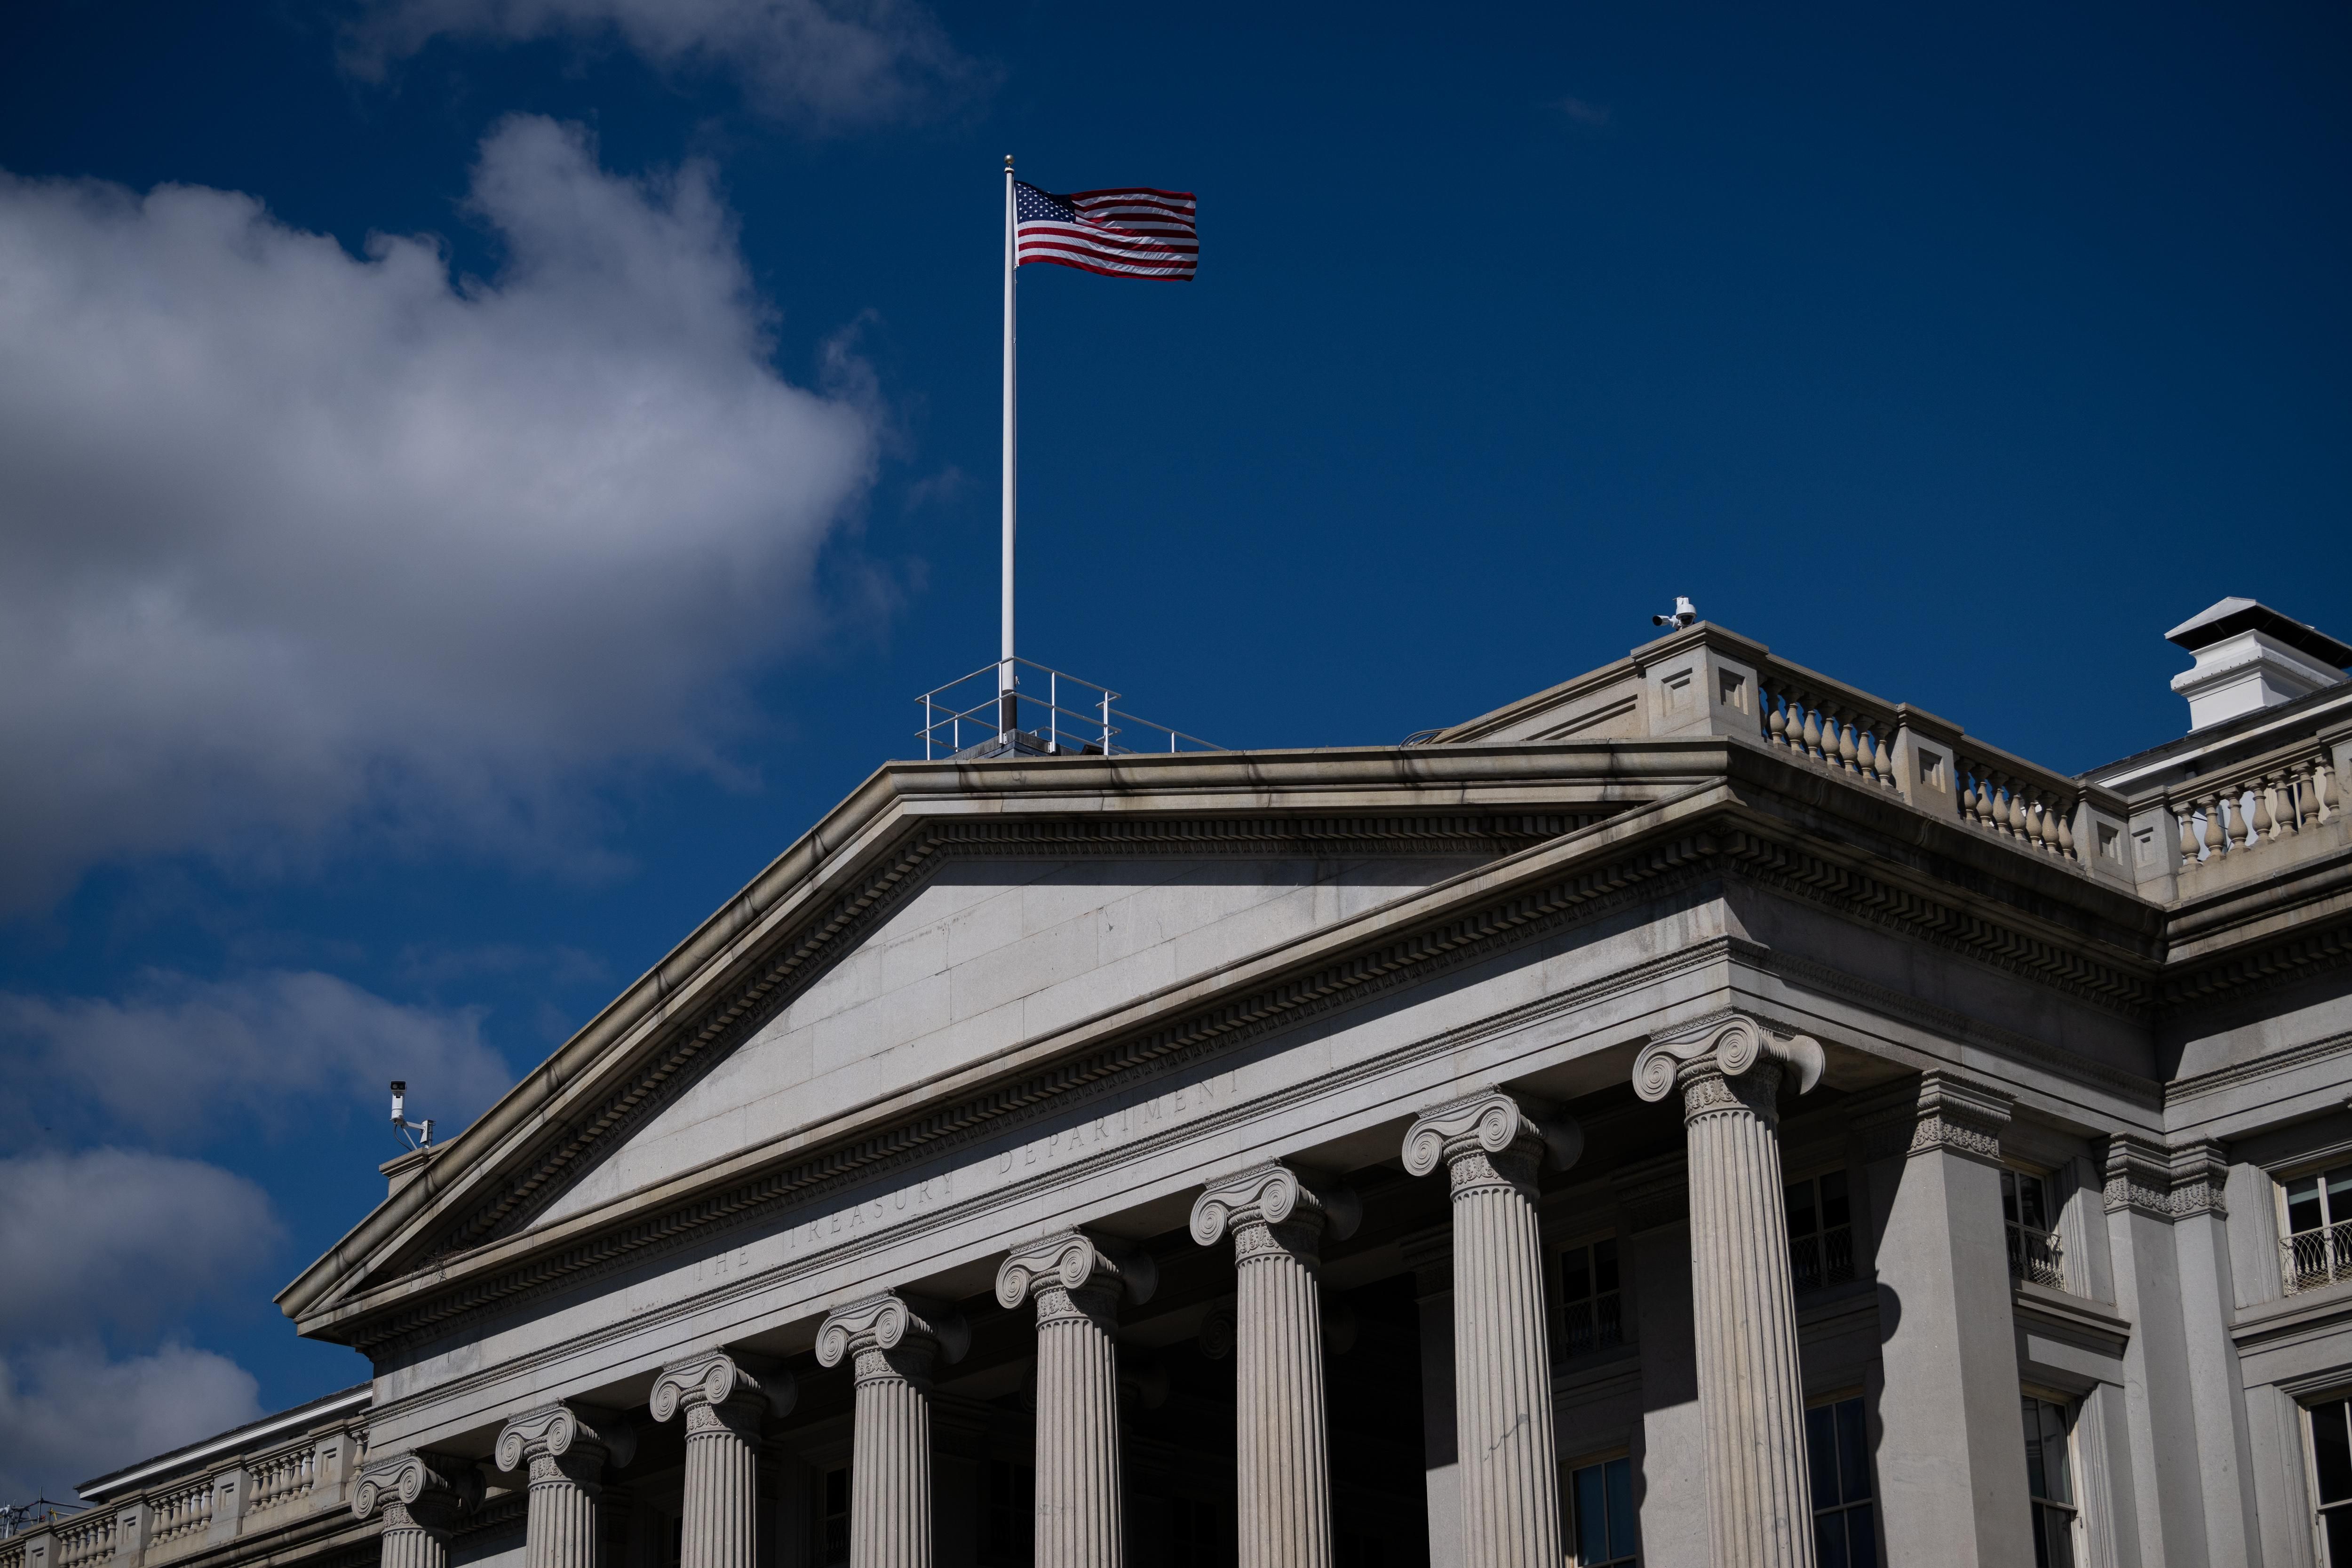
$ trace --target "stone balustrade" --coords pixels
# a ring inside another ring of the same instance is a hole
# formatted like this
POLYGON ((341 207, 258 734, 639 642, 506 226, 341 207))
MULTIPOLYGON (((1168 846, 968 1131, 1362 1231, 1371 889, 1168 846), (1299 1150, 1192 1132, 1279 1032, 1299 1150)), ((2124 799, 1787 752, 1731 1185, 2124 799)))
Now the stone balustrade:
POLYGON ((1961 819, 1986 832, 2001 836, 2023 847, 2071 863, 2082 859, 2074 826, 2084 792, 2083 784, 1985 747, 1972 745, 1955 753, 1961 819))
POLYGON ((347 1521, 351 1491, 364 1460, 369 1390, 363 1387, 335 1394, 186 1450, 90 1483, 82 1495, 92 1507, 0 1545, 0 1568, 147 1568, 197 1556, 227 1543, 312 1525, 323 1516, 347 1521), (42 1553, 30 1553, 26 1542, 46 1542, 42 1553))
POLYGON ((2177 826, 2180 872, 2189 878, 2259 853, 2274 861, 2298 838, 2326 827, 2329 844, 2341 841, 2343 813, 2331 747, 2318 739, 2305 738, 2210 776, 2186 781, 2166 792, 2165 804, 2177 826))
POLYGON ((1892 755, 1899 720, 1891 707, 1855 689, 1791 665, 1769 662, 1759 671, 1761 730, 1768 742, 1791 755, 1804 757, 1826 768, 1891 791, 1896 787, 1892 755))

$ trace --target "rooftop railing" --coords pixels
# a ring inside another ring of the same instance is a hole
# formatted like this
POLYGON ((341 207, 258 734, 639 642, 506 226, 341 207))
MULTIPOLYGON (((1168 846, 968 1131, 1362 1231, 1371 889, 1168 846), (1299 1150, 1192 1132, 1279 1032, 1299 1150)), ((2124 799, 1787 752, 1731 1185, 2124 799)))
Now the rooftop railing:
POLYGON ((1013 659, 1011 689, 1003 687, 1006 664, 992 663, 917 698, 924 717, 919 734, 926 761, 970 755, 1111 755, 1225 750, 1213 742, 1138 717, 1116 707, 1120 692, 1026 659, 1013 659))
POLYGON ((2189 780, 2165 792, 2165 805, 2177 825, 2181 871, 2185 878, 2224 865, 2238 866, 2243 858, 2268 852, 2271 857, 2298 837, 2340 820, 2342 811, 2330 744, 2315 737, 2305 737, 2210 776, 2189 780))

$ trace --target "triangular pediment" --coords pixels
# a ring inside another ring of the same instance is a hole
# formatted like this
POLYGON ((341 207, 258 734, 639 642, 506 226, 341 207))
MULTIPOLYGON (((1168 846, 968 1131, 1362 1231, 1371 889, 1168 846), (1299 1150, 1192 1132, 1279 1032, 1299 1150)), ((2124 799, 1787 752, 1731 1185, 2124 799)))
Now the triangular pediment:
MULTIPOLYGON (((709 1166, 740 1176, 747 1152, 792 1139, 858 1087, 919 1085, 941 1069, 986 1074, 992 1058, 1102 1011, 1204 976, 1624 810, 1630 792, 1605 777, 1548 782, 1492 806, 1465 805, 1456 781, 1401 791, 1392 778, 1352 799, 1323 788, 1304 800, 1318 814, 1268 815, 1281 791, 1254 788, 1251 813, 1206 813, 1195 789, 1164 804, 1144 795, 1110 812, 1013 817, 982 796, 986 816, 941 811, 938 797, 906 800, 908 778, 893 767, 844 806, 466 1132, 279 1297, 308 1331, 341 1338, 341 1324, 469 1258, 502 1256, 543 1232, 562 1245, 627 1218, 633 1195, 655 1189, 670 1203, 709 1166), (835 834, 839 820, 865 805, 865 835, 835 834)), ((1211 766, 1265 780, 1266 760, 1234 757, 1211 766)), ((1334 771, 1318 758, 1301 774, 1334 771)))
POLYGON ((559 1225, 784 1138, 813 1121, 970 1067, 1113 1007, 1204 975, 1469 869, 1492 855, 1452 852, 1330 858, 1259 853, 1137 858, 961 855, 938 863, 826 968, 766 1021, 667 1091, 531 1211, 523 1230, 559 1225))

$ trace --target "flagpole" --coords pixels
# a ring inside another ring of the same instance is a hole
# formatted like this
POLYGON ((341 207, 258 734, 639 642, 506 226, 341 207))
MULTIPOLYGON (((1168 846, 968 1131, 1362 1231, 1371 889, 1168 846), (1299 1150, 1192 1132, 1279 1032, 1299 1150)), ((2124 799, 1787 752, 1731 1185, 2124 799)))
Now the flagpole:
POLYGON ((1017 727, 1014 662, 1014 557, 1016 481, 1016 437, 1015 266, 1016 206, 1013 154, 1004 158, 1003 317, 1002 505, 1001 657, 999 669, 1000 739, 1009 739, 1017 727))

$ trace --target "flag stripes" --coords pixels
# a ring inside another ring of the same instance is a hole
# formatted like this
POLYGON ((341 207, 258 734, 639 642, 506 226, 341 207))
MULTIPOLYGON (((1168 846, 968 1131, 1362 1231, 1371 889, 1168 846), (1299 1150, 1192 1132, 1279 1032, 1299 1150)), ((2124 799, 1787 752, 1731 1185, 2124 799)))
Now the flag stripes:
POLYGON ((1195 274, 1198 252, 1194 194, 1144 188, 1115 188, 1057 195, 1016 180, 1016 265, 1042 261, 1112 276, 1190 280, 1195 274))

